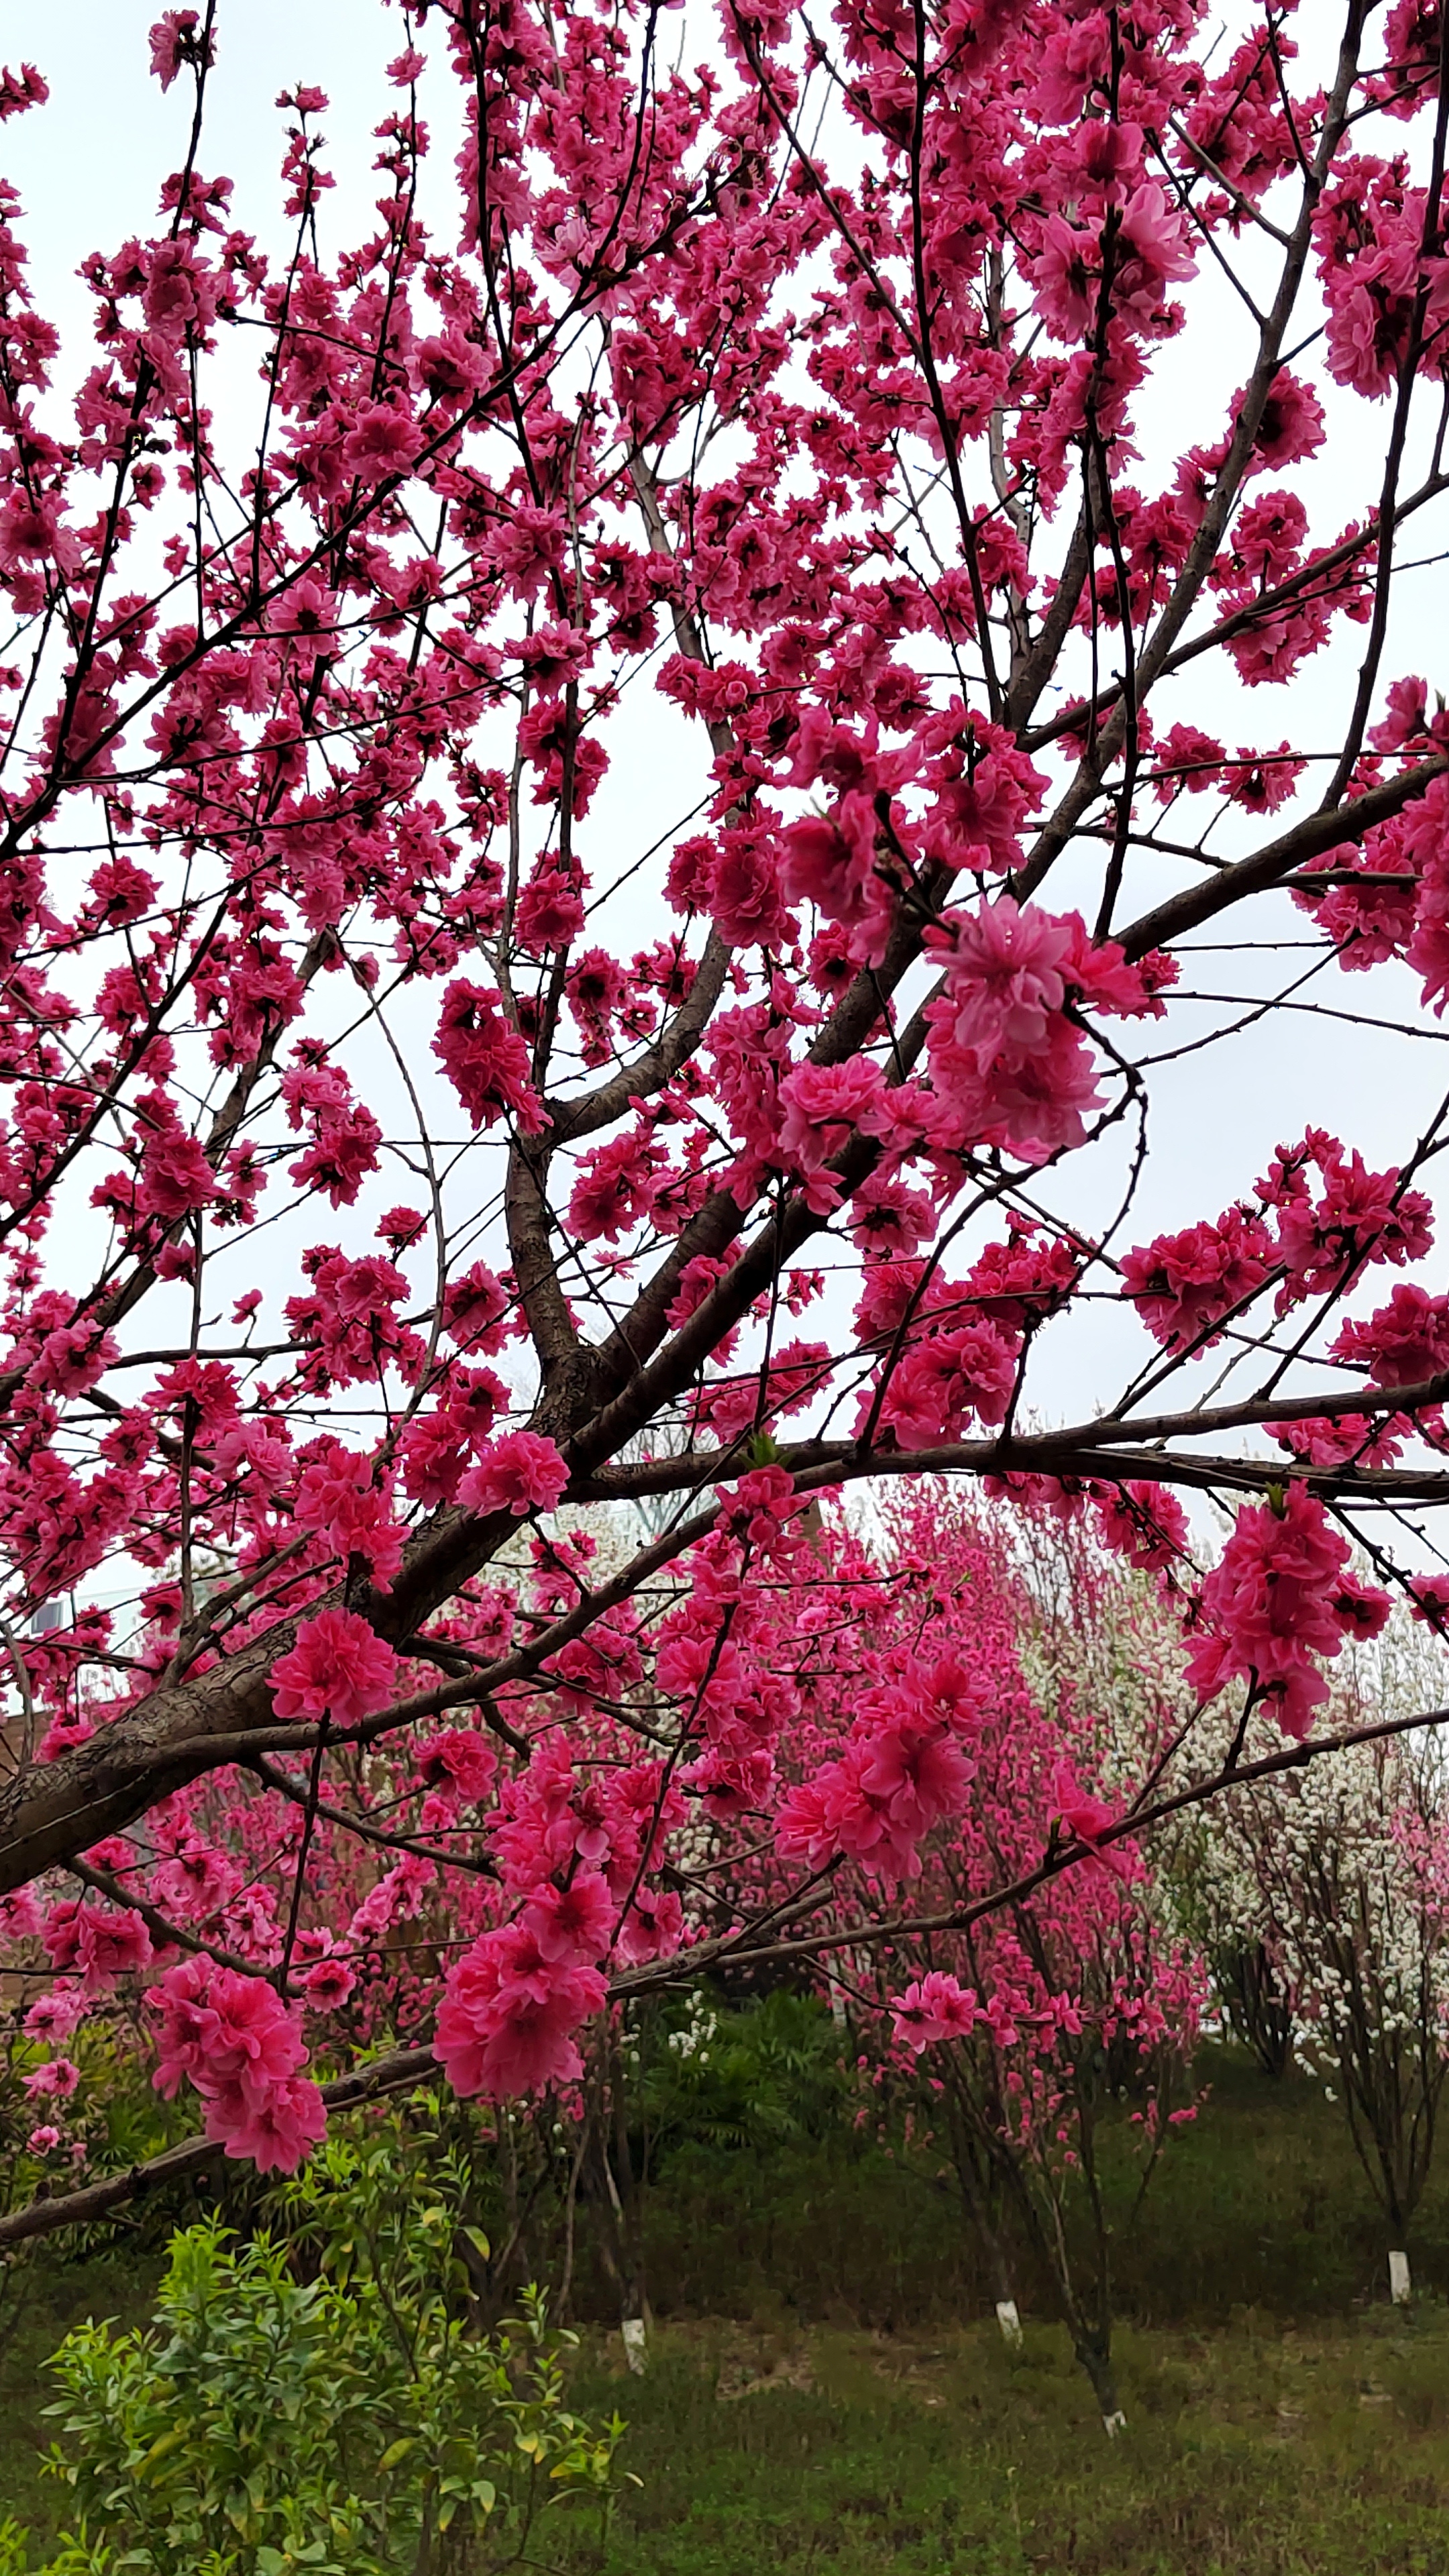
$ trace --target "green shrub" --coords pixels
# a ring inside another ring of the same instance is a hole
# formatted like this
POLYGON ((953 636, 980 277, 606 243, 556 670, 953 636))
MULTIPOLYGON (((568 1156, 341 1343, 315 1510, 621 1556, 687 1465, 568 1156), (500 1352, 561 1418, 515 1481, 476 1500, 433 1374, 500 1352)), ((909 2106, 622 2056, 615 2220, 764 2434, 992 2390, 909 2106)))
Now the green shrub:
POLYGON ((842 2038, 819 2001, 781 1989, 733 2010, 703 1986, 663 2009, 646 2053, 639 2103, 656 2166, 684 2145, 771 2150, 783 2142, 822 2138, 842 2124, 848 2085, 841 2063, 842 2038))
MULTIPOLYGON (((538 2567, 549 2524, 565 2508, 588 2513, 604 2546, 621 2422, 589 2423, 565 2408, 559 2350, 574 2339, 549 2332, 541 2293, 525 2292, 520 2315, 486 2338, 469 2330, 457 2211, 446 2160, 436 2183, 422 2176, 390 2125, 363 2148, 333 2140, 286 2195, 296 2240, 310 2249, 317 2277, 299 2279, 292 2240, 265 2233, 240 2245, 213 2219, 177 2235, 151 2329, 121 2333, 92 2321, 69 2334, 52 2364, 65 2396, 49 2410, 63 2433, 46 2466, 68 2489, 78 2519, 45 2576, 416 2576, 462 2576, 524 2562, 538 2567)), ((0 2530, 0 2576, 25 2567, 18 2534, 0 2530)))

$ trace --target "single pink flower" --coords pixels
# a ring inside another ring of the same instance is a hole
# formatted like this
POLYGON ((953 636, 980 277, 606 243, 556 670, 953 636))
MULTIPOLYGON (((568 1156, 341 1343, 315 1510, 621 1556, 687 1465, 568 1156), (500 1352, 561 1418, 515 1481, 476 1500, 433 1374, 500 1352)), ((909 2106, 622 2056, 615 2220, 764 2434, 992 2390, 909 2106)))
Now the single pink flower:
POLYGON ((259 2172, 293 2173, 326 2134, 326 2111, 319 2088, 306 2077, 291 2077, 255 2095, 238 2086, 225 2088, 208 2102, 205 2126, 207 2136, 223 2146, 229 2158, 254 2164, 259 2172))
POLYGON ((911 1982, 900 1996, 890 1999, 895 2038, 918 2055, 935 2042, 969 2036, 981 2014, 977 1996, 946 1971, 931 1971, 922 1978, 911 1982))
POLYGON ((1106 1803, 1086 1792, 1080 1787, 1071 1764, 1064 1758, 1055 1763, 1051 1777, 1051 1800, 1053 1807, 1073 1835, 1086 1843, 1095 1843, 1116 1820, 1114 1812, 1106 1803))
POLYGON ((80 2083, 80 2072, 74 2063, 65 2057, 56 2057, 31 2070, 23 2079, 23 2087, 28 2099, 67 2099, 75 2093, 80 2083))
POLYGON ((522 1920, 537 1942, 541 1956, 549 1962, 597 1959, 608 1951, 616 1908, 603 1877, 585 1870, 573 1877, 565 1889, 549 1885, 539 1890, 525 1908, 522 1920))
POLYGON ((300 1625, 295 1647, 272 1667, 271 1684, 278 1719, 315 1721, 328 1714, 340 1725, 352 1725, 386 1706, 396 1691, 397 1655, 356 1612, 328 1609, 300 1625))
POLYGON ((567 1465, 552 1439, 525 1431, 507 1434, 490 1445, 458 1486, 458 1500, 465 1508, 481 1513, 505 1510, 520 1518, 534 1509, 555 1510, 570 1478, 567 1465))

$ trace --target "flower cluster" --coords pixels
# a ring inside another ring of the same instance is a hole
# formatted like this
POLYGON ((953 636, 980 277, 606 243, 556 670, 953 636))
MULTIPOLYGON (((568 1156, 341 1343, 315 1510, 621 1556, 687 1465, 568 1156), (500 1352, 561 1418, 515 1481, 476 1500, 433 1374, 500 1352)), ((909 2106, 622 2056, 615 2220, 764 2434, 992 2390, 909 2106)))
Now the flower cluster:
POLYGON ((172 2099, 186 2080, 204 2100, 206 2133, 234 2157, 255 2163, 259 2170, 291 2172, 326 2132, 325 2110, 317 2086, 298 2071, 308 2062, 295 2017, 264 1978, 241 1975, 202 1957, 190 1957, 170 1968, 146 1997, 157 2024, 157 2089, 172 2099))
POLYGON ((1233 1678, 1246 1680, 1273 1709, 1286 1733, 1303 1737, 1329 1690, 1316 1659, 1336 1657, 1346 1637, 1373 1637, 1388 1619, 1390 1597, 1347 1572, 1350 1547, 1329 1522, 1321 1504, 1298 1482, 1272 1503, 1243 1507, 1221 1558, 1201 1587, 1201 1606, 1205 1628, 1188 1661, 1188 1677, 1204 1701, 1216 1695, 1233 1678))

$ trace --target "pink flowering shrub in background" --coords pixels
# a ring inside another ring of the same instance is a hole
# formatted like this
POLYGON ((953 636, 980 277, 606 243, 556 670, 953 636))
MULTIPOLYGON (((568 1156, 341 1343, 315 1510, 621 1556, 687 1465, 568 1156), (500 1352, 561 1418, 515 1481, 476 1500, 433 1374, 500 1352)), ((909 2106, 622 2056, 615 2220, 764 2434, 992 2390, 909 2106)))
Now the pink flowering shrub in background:
MULTIPOLYGON (((909 1923, 885 1954, 869 1943, 827 1951, 825 1961, 868 2049, 861 2063, 882 2103, 906 2112, 908 2140, 947 2162, 1000 2309, 1017 2315, 1009 2240, 1022 2247, 1050 2284, 1110 2432, 1121 2420, 1111 2358, 1111 2228, 1098 2167, 1098 2129, 1126 2094, 1134 2103, 1146 2178, 1174 2123, 1192 2114, 1188 2068, 1207 1984, 1202 1958, 1176 1931, 1145 1849, 1130 1837, 1096 1848, 1121 1819, 1117 1803, 1083 1784, 1124 1755, 1145 1766, 1156 1750, 1149 1725, 1062 1682, 1053 1708, 1042 1706, 1025 1668, 1044 1614, 999 1517, 982 1522, 947 1491, 929 1486, 887 1510, 883 1564, 846 1538, 830 1544, 821 1608, 809 1625, 830 1647, 804 1687, 798 1737, 786 1739, 812 1787, 845 1773, 869 1801, 900 1815, 905 1744, 925 1779, 924 1746, 955 1753, 950 1789, 923 1819, 915 1789, 910 1853, 859 1831, 827 1899, 853 1925, 863 1914, 860 1883, 910 1876, 909 1923), (822 1761, 832 1732, 870 1751, 866 1761, 822 1761)), ((1123 1608, 1101 1553, 1075 1552, 1073 1618, 1099 1634, 1123 1608)), ((1048 1619, 1054 1662, 1069 1666, 1071 1648, 1048 1619)))

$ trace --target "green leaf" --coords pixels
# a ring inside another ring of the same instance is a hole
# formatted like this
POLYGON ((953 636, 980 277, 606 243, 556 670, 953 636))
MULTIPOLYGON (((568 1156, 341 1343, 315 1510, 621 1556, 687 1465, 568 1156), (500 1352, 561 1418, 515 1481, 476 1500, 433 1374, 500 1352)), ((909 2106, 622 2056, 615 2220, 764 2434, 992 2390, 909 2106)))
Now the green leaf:
POLYGON ((142 2477, 156 2464, 181 2447, 192 2437, 193 2428, 189 2423, 176 2426, 161 2435, 151 2446, 139 2464, 137 2474, 142 2477))

